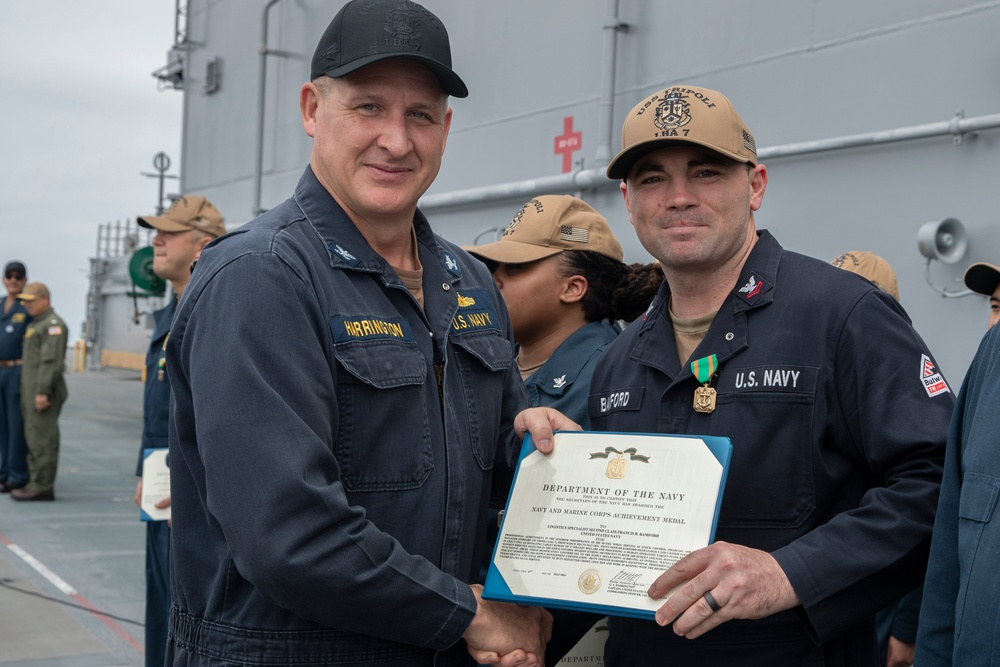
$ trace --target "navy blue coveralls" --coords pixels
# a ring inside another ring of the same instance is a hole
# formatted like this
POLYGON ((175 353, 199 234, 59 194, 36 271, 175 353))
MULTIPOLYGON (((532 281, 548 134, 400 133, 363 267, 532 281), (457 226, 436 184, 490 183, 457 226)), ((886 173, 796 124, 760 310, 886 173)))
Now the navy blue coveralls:
MULTIPOLYGON (((143 428, 136 472, 141 477, 145 450, 168 447, 169 422, 170 383, 165 361, 164 343, 169 331, 178 300, 174 296, 167 306, 154 312, 155 324, 145 362, 146 375, 143 405, 143 428)), ((164 665, 170 604, 169 571, 169 549, 170 529, 167 521, 147 521, 146 560, 145 663, 148 667, 164 665)))
POLYGON ((607 348, 592 379, 590 414, 594 430, 724 435, 733 443, 733 456, 715 539, 770 552, 782 567, 802 605, 756 621, 730 621, 695 640, 684 639, 650 621, 613 619, 606 651, 608 667, 657 664, 770 666, 877 665, 873 616, 922 581, 941 476, 945 440, 954 399, 927 348, 896 301, 863 278, 783 248, 764 230, 745 264, 738 284, 719 311, 692 358, 718 355, 719 371, 710 384, 719 392, 715 412, 699 413, 692 408, 697 381, 688 365, 680 366, 668 309, 669 287, 665 282, 644 321, 637 321, 607 348))
POLYGON ((270 665, 376 664, 408 667, 472 663, 462 637, 478 608, 470 587, 483 554, 486 510, 493 492, 506 495, 515 451, 513 418, 528 402, 514 360, 511 323, 492 277, 483 264, 434 233, 419 210, 413 222, 423 275, 424 308, 420 307, 393 269, 378 255, 308 168, 291 199, 206 247, 179 304, 166 350, 173 394, 170 447, 173 530, 171 537, 171 615, 167 662, 174 665, 241 664, 270 665))
POLYGON ((1000 325, 994 325, 985 335, 965 377, 950 430, 944 474, 921 611, 914 664, 923 667, 943 667, 977 665, 996 665, 1000 660, 1000 581, 997 576, 998 555, 1000 551, 1000 373, 1000 325))
POLYGON ((576 422, 586 431, 590 428, 587 404, 591 378, 600 356, 609 343, 617 337, 621 330, 618 325, 606 320, 588 323, 577 330, 558 347, 544 364, 524 382, 532 406, 552 407, 576 422))
POLYGON ((27 451, 20 400, 20 389, 22 369, 21 364, 24 334, 31 319, 21 301, 16 299, 11 309, 0 312, 0 482, 15 488, 22 487, 28 483, 27 451))

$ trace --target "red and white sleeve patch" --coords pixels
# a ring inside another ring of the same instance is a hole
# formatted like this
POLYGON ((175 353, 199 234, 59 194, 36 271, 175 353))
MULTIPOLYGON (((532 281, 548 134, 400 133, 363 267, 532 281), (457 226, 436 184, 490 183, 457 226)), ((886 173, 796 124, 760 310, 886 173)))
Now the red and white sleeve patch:
POLYGON ((942 375, 937 370, 933 361, 926 355, 922 355, 921 362, 921 374, 920 378, 927 394, 930 397, 940 394, 948 393, 950 390, 942 375))

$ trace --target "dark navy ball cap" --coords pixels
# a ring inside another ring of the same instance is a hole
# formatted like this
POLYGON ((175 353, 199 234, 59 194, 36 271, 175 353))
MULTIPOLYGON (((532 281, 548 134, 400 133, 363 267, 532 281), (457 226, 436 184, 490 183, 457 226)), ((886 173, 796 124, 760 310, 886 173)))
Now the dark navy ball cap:
POLYGON ((22 274, 27 275, 26 267, 21 261, 14 260, 7 263, 4 270, 4 275, 12 271, 17 271, 22 274))
POLYGON ((451 55, 449 38, 443 23, 432 13, 420 5, 408 0, 351 0, 335 16, 318 43, 311 65, 311 80, 325 75, 337 79, 376 62, 391 58, 405 58, 417 61, 428 67, 439 80, 444 91, 452 97, 467 98, 468 90, 462 79, 451 69, 451 55))

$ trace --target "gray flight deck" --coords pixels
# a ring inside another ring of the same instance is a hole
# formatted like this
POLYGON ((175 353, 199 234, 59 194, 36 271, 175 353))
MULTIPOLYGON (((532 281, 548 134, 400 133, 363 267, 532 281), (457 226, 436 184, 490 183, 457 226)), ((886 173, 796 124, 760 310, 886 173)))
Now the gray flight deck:
POLYGON ((17 502, 0 494, 0 664, 4 667, 99 667, 143 665, 144 575, 145 530, 133 500, 136 479, 134 473, 141 429, 142 389, 138 374, 126 370, 68 374, 69 397, 60 419, 61 450, 54 502, 17 502), (81 607, 111 614, 105 617, 81 607))

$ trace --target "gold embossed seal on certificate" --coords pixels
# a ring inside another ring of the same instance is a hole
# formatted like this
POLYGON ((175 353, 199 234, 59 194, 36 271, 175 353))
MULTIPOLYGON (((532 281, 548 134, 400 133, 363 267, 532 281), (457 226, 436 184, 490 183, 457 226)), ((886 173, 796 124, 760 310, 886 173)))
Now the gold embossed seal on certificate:
POLYGON ((603 452, 590 453, 590 459, 603 458, 610 458, 606 471, 606 477, 609 479, 624 479, 626 474, 629 460, 635 460, 647 463, 649 462, 649 457, 644 455, 639 455, 637 449, 633 447, 620 451, 614 447, 608 445, 603 452), (611 458, 612 453, 616 454, 617 458, 611 458), (628 460, 624 457, 628 455, 628 460))

